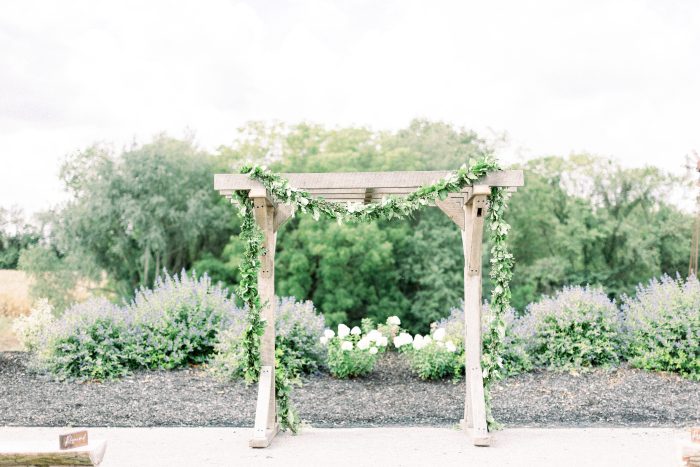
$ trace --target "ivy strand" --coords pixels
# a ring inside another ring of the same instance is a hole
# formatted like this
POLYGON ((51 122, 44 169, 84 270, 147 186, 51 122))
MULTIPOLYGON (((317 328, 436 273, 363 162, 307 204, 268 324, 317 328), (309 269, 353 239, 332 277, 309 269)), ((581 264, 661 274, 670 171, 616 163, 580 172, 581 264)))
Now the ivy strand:
MULTIPOLYGON (((292 205, 294 212, 310 213, 316 221, 322 216, 339 222, 366 222, 384 219, 400 219, 408 217, 419 208, 447 198, 450 193, 459 192, 466 187, 474 184, 491 172, 501 170, 493 157, 486 156, 479 159, 470 159, 468 163, 431 184, 423 186, 403 197, 395 196, 384 197, 379 203, 362 204, 334 202, 314 197, 307 191, 291 187, 287 179, 259 165, 244 165, 239 172, 262 184, 275 203, 292 205)), ((498 425, 492 416, 490 390, 492 383, 503 376, 502 367, 503 342, 505 335, 505 315, 511 296, 509 287, 514 262, 507 246, 507 238, 510 226, 504 219, 507 195, 503 187, 492 187, 489 199, 488 219, 491 243, 490 274, 494 287, 491 293, 490 307, 492 312, 486 333, 481 363, 483 372, 487 421, 490 430, 496 429, 498 425)), ((246 382, 258 381, 261 365, 261 337, 264 333, 265 323, 261 316, 261 305, 257 280, 260 267, 260 256, 264 252, 263 235, 255 220, 252 201, 246 191, 236 191, 234 195, 238 201, 239 213, 242 217, 241 237, 244 243, 243 258, 239 269, 240 281, 237 291, 248 310, 243 344, 246 382)), ((275 360, 276 397, 281 428, 297 432, 300 420, 289 400, 293 381, 277 354, 275 360)))

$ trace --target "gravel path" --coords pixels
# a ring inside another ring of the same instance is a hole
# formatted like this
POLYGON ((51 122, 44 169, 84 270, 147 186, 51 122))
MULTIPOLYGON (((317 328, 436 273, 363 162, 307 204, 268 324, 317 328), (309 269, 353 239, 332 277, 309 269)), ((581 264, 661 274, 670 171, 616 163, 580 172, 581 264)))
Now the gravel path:
MULTIPOLYGON (((26 369, 27 355, 20 352, 0 352, 0 426, 249 426, 253 424, 256 389, 240 382, 221 383, 199 368, 168 372, 142 372, 115 382, 61 383, 26 369)), ((614 370, 597 370, 578 375, 541 371, 513 377, 499 383, 493 390, 494 416, 507 426, 567 427, 596 426, 686 426, 700 423, 700 383, 684 380, 674 375, 651 373, 622 367, 614 370)), ((370 377, 351 381, 336 380, 325 374, 309 377, 293 395, 293 401, 304 420, 318 427, 408 425, 449 426, 459 421, 463 412, 464 383, 422 382, 412 375, 399 355, 386 354, 370 377)))

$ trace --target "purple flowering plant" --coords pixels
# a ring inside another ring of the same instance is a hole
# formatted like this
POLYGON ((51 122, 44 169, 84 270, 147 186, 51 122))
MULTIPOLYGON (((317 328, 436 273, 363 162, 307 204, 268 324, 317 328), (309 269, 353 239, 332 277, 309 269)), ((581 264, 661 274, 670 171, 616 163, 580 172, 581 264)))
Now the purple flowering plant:
POLYGON ((172 369, 187 365, 205 363, 212 355, 222 330, 242 325, 244 318, 243 311, 236 306, 234 299, 220 285, 213 285, 208 275, 198 278, 183 271, 180 275, 166 276, 157 280, 153 289, 140 289, 133 301, 125 306, 118 306, 103 298, 96 298, 69 308, 47 334, 43 347, 36 352, 38 366, 61 378, 94 379, 99 380, 117 378, 137 369, 172 369))
POLYGON ((628 340, 628 359, 633 366, 644 369, 658 371, 672 371, 692 380, 700 380, 700 282, 696 276, 690 276, 685 280, 664 275, 659 279, 653 279, 646 285, 638 286, 636 297, 624 297, 622 306, 625 318, 624 323, 628 340))
MULTIPOLYGON (((325 358, 326 351, 319 339, 323 333, 325 325, 324 317, 315 308, 311 301, 298 301, 293 297, 277 298, 275 318, 277 357, 286 368, 294 380, 303 374, 309 374, 317 371, 325 358)), ((223 331, 215 349, 215 353, 210 365, 214 374, 223 379, 233 380, 243 378, 245 370, 245 354, 243 344, 245 324, 236 324, 223 331)))
POLYGON ((528 305, 525 316, 518 320, 514 330, 525 342, 528 351, 536 365, 554 369, 571 370, 595 366, 604 366, 617 364, 623 355, 622 322, 621 315, 617 307, 600 288, 573 286, 566 287, 551 297, 545 296, 538 302, 528 305))

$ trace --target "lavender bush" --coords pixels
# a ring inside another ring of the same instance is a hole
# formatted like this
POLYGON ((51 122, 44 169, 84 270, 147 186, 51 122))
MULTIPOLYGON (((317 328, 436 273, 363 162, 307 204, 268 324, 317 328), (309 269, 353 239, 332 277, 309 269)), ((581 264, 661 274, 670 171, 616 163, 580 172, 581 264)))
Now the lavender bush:
POLYGON ((166 277, 156 282, 153 290, 141 289, 131 304, 120 307, 104 299, 95 299, 71 307, 48 333, 41 349, 35 350, 38 365, 61 378, 96 379, 100 380, 120 377, 135 369, 172 369, 191 363, 203 363, 211 356, 222 329, 240 326, 244 318, 242 311, 221 287, 213 285, 206 275, 200 278, 188 275, 183 271, 180 276, 166 277))
MULTIPOLYGON (((504 340, 503 367, 504 374, 511 376, 531 370, 533 365, 530 357, 525 348, 527 329, 517 316, 513 308, 509 308, 505 313, 506 331, 504 340)), ((449 316, 436 324, 438 328, 443 327, 446 331, 446 339, 450 340, 456 344, 463 372, 464 356, 465 317, 463 308, 453 308, 449 316)), ((482 308, 482 334, 487 345, 489 336, 486 331, 492 316, 489 304, 485 303, 482 308)))
MULTIPOLYGON (((276 345, 281 364, 286 366, 292 377, 312 373, 318 369, 325 356, 325 349, 320 341, 324 328, 324 317, 316 311, 311 301, 298 302, 292 297, 277 299, 276 308, 276 345)), ((216 345, 214 356, 211 362, 211 368, 214 373, 223 379, 238 379, 243 377, 243 349, 242 344, 244 325, 238 324, 230 327, 221 334, 220 342, 216 345)))
POLYGON ((552 297, 543 297, 541 301, 529 305, 525 316, 518 321, 515 333, 525 340, 528 351, 535 364, 556 369, 571 369, 618 363, 622 354, 621 321, 618 309, 601 289, 577 286, 564 288, 552 297))
POLYGON ((673 371, 693 380, 700 380, 700 283, 695 276, 688 277, 684 282, 680 277, 675 280, 665 274, 661 279, 652 279, 646 287, 641 285, 638 287, 636 297, 623 297, 623 310, 625 317, 625 325, 629 342, 629 359, 631 364, 637 367, 650 370, 673 371))
POLYGON ((103 298, 98 298, 74 306, 67 310, 46 335, 46 340, 36 352, 38 366, 49 371, 61 379, 73 378, 84 379, 110 379, 125 375, 132 369, 138 367, 141 359, 137 350, 137 339, 124 310, 103 298))
POLYGON ((157 280, 153 289, 140 289, 126 312, 131 316, 139 338, 139 352, 143 357, 142 365, 151 369, 172 369, 188 364, 202 364, 212 355, 221 331, 243 321, 243 313, 220 285, 213 285, 207 274, 199 278, 188 275, 183 271, 179 276, 166 276, 157 280))

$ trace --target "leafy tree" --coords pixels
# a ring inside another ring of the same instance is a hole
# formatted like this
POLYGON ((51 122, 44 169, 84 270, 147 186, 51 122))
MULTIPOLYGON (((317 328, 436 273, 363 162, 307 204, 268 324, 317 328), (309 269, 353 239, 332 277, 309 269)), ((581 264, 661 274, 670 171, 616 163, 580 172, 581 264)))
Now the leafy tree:
POLYGON ((87 257, 97 268, 106 272, 114 290, 121 296, 129 296, 136 287, 151 284, 161 271, 178 271, 184 268, 191 268, 195 261, 209 255, 219 256, 234 230, 234 216, 224 200, 212 188, 212 175, 217 169, 217 159, 197 149, 191 141, 159 136, 147 145, 135 146, 116 156, 104 146, 94 146, 71 156, 62 167, 61 178, 73 198, 55 217, 51 239, 60 257, 87 257))
POLYGON ((27 222, 21 210, 17 209, 8 209, 0 207, 0 269, 16 269, 18 265, 20 255, 22 251, 36 244, 40 240, 39 230, 27 222))
POLYGON ((512 226, 512 247, 517 259, 513 285, 513 303, 520 309, 543 294, 551 294, 565 285, 602 285, 611 297, 632 293, 637 284, 664 273, 674 274, 686 270, 692 219, 666 202, 669 187, 676 185, 679 181, 655 168, 624 168, 612 161, 587 155, 576 155, 568 158, 551 157, 532 160, 521 166, 526 172, 526 183, 512 199, 508 216, 512 226))

